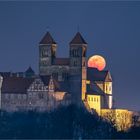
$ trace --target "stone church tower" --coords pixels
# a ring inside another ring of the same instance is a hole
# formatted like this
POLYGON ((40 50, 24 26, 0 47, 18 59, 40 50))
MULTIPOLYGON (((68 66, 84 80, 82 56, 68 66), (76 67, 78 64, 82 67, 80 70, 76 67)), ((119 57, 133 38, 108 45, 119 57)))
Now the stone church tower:
POLYGON ((76 79, 71 80, 71 88, 73 96, 75 101, 80 103, 82 98, 83 101, 85 97, 86 87, 86 74, 87 76, 86 71, 87 67, 86 66, 86 56, 87 44, 79 32, 78 32, 70 43, 70 73, 71 77, 73 77, 76 79))
POLYGON ((72 40, 69 44, 69 58, 57 58, 56 55, 56 51, 57 45, 53 38, 52 37, 48 31, 46 34, 40 42, 39 47, 39 74, 42 75, 52 75, 54 79, 60 82, 66 82, 69 88, 68 91, 70 91, 72 98, 73 102, 76 103, 80 103, 81 105, 81 101, 85 99, 86 87, 87 72, 86 59, 87 44, 79 32, 78 31, 72 40))
POLYGON ((50 68, 52 67, 50 67, 52 64, 56 56, 56 51, 57 45, 55 41, 53 39, 49 32, 46 33, 46 34, 40 42, 39 45, 39 71, 40 75, 50 75, 50 70, 51 72, 50 68))

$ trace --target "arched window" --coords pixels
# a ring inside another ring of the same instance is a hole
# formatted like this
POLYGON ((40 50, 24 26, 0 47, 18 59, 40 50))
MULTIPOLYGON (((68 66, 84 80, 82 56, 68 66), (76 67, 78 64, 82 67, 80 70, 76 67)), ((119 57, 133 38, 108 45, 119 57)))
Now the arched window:
POLYGON ((72 55, 74 58, 75 52, 75 50, 72 50, 72 55))
POLYGON ((74 57, 75 55, 75 58, 77 53, 75 49, 74 51, 74 57))
POLYGON ((77 61, 74 61, 74 66, 77 66, 77 61))

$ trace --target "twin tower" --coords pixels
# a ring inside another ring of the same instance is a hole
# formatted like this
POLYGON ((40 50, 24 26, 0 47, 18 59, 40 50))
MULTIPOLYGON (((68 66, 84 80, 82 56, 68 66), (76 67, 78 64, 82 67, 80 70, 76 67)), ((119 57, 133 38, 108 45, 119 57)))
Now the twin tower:
POLYGON ((41 76, 44 75, 52 75, 54 79, 56 79, 59 83, 64 82, 68 85, 69 89, 69 93, 70 92, 73 94, 74 98, 74 100, 84 99, 85 94, 86 90, 86 82, 87 72, 86 60, 87 44, 79 32, 78 31, 72 40, 69 44, 69 58, 57 58, 56 55, 57 48, 57 44, 54 40, 49 32, 46 33, 46 34, 40 42, 39 45, 39 73, 41 76))

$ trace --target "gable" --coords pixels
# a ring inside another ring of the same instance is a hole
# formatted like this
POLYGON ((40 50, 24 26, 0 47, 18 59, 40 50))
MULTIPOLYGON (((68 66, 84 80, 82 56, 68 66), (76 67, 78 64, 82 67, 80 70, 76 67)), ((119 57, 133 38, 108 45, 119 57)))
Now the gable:
POLYGON ((48 91, 48 86, 45 85, 41 79, 42 78, 36 78, 33 82, 28 89, 28 91, 48 91))
POLYGON ((108 72, 105 79, 105 82, 112 82, 112 78, 110 72, 108 72))

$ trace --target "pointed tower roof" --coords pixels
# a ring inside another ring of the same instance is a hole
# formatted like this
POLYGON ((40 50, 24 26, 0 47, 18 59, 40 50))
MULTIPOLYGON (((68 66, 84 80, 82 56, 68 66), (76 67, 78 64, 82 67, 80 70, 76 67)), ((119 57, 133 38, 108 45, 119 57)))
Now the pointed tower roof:
POLYGON ((49 32, 48 31, 40 42, 39 44, 56 44, 56 43, 49 32))
POLYGON ((30 67, 24 72, 27 73, 35 73, 31 67, 30 67))
POLYGON ((71 44, 87 44, 86 41, 85 41, 80 33, 81 32, 77 32, 77 33, 70 43, 71 44))

